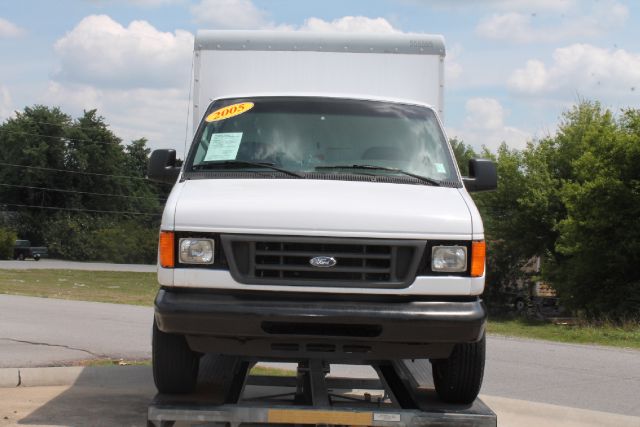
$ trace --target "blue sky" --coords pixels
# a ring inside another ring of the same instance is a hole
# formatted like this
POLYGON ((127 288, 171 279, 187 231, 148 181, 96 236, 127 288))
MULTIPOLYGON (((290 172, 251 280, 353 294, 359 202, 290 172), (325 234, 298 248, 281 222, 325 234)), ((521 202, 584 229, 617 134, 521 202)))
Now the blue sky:
POLYGON ((640 108, 640 6, 638 2, 618 0, 330 0, 318 1, 280 0, 26 0, 0 2, 0 121, 10 117, 14 111, 35 104, 57 105, 76 117, 84 109, 97 108, 124 141, 147 136, 152 147, 173 147, 183 150, 187 111, 193 34, 199 29, 268 29, 316 31, 339 31, 410 32, 443 34, 447 42, 445 123, 449 136, 458 136, 477 148, 484 144, 493 149, 505 140, 511 147, 523 147, 527 141, 555 132, 561 113, 580 99, 596 99, 615 111, 627 107, 640 108))

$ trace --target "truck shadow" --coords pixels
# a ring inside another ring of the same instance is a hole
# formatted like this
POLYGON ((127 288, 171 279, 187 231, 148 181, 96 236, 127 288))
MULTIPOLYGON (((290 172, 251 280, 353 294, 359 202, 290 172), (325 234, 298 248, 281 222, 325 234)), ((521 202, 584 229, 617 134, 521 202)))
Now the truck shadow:
MULTIPOLYGON (((147 410, 156 393, 150 366, 130 366, 114 367, 92 367, 83 369, 73 385, 18 421, 19 425, 78 426, 147 426, 147 410)), ((207 356, 201 360, 198 384, 198 392, 194 395, 168 397, 179 402, 184 399, 193 404, 195 396, 199 404, 220 404, 224 402, 223 386, 233 377, 234 361, 228 358, 207 356)), ((419 384, 427 406, 433 406, 438 411, 449 409, 456 411, 463 411, 470 409, 470 405, 445 405, 438 401, 432 389, 432 379, 429 371, 418 366, 414 373, 414 380, 419 384)), ((407 362, 410 369, 414 362, 407 362)), ((419 360, 414 364, 419 365, 419 360)))
POLYGON ((155 392, 151 370, 149 366, 133 366, 129 367, 115 367, 85 368, 74 383, 66 390, 17 422, 21 425, 81 426, 146 426, 146 413, 147 407, 155 392))
MULTIPOLYGON (((148 406, 156 393, 150 366, 85 367, 74 383, 67 389, 18 421, 20 425, 74 426, 80 427, 89 426, 146 426, 148 406)), ((198 391, 206 395, 209 403, 221 403, 221 397, 215 393, 219 380, 228 377, 233 364, 227 359, 208 355, 201 360, 198 384, 198 391)))

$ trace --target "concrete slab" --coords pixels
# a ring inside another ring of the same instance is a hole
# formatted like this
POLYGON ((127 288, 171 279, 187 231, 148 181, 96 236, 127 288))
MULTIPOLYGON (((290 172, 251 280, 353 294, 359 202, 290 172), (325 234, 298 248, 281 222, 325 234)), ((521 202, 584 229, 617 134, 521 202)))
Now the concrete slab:
POLYGON ((46 368, 23 368, 19 369, 21 382, 20 383, 21 387, 59 386, 66 386, 74 384, 78 378, 83 373, 84 367, 48 367, 46 368))
POLYGON ((19 374, 19 370, 15 368, 0 368, 0 388, 5 388, 16 387, 19 385, 20 379, 19 374))
POLYGON ((139 384, 152 385, 152 374, 149 366, 117 366, 95 367, 83 367, 78 366, 74 367, 19 368, 20 382, 20 387, 67 386, 77 385, 84 387, 111 387, 127 384, 136 388, 139 384))
POLYGON ((513 426, 524 427, 538 427, 542 426, 549 427, 559 426, 566 427, 640 427, 640 417, 635 417, 590 410, 572 408, 553 405, 492 396, 482 395, 482 399, 498 415, 498 427, 509 427, 513 426))

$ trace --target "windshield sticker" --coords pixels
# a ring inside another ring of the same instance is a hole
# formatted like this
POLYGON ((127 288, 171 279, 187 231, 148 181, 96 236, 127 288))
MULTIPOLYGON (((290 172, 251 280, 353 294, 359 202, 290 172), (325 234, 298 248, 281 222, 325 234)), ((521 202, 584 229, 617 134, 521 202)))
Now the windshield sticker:
POLYGON ((243 132, 235 132, 233 133, 216 133, 212 135, 207 152, 203 160, 205 161, 235 160, 237 155, 242 138, 243 132))
POLYGON ((446 172, 446 170, 443 164, 441 163, 435 163, 436 170, 438 173, 445 174, 446 172))
POLYGON ((206 122, 213 122, 222 120, 236 116, 244 113, 248 111, 254 107, 254 103, 250 102, 245 102, 243 103, 238 103, 223 107, 215 111, 208 115, 205 119, 206 122))

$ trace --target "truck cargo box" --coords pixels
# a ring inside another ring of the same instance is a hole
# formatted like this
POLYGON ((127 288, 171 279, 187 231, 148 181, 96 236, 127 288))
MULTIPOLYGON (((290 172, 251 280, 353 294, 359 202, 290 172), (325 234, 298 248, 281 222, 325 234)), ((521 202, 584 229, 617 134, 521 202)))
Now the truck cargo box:
POLYGON ((195 130, 211 100, 227 96, 269 94, 287 95, 300 94, 317 94, 411 100, 428 104, 442 115, 443 103, 445 45, 443 36, 422 34, 385 34, 377 35, 271 31, 224 31, 209 30, 198 32, 195 39, 193 115, 195 130))

